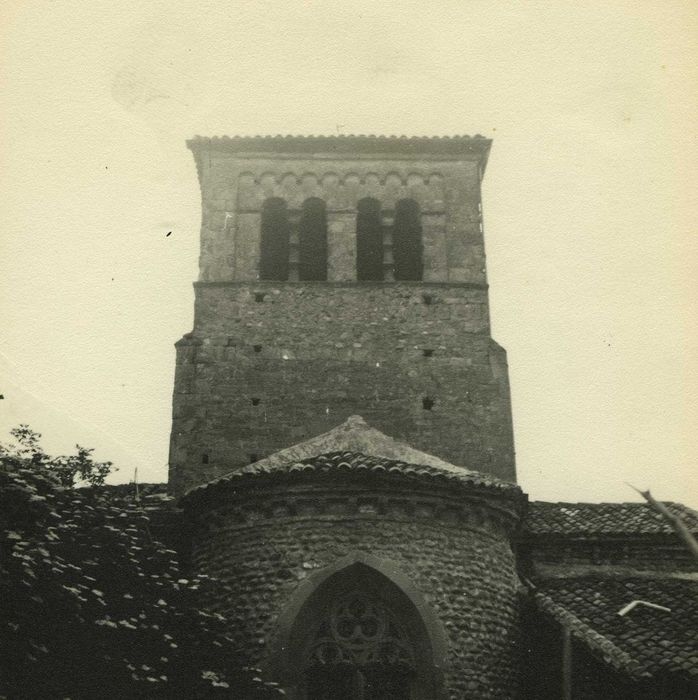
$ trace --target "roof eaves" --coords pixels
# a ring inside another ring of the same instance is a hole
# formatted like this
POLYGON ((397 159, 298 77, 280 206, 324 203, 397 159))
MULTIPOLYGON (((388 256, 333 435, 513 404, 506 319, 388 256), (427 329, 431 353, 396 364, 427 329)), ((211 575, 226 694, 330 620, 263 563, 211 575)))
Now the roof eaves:
POLYGON ((416 480, 436 486, 440 484, 467 489, 474 488, 494 494, 510 494, 518 499, 523 497, 520 488, 516 484, 507 482, 475 472, 465 471, 461 474, 438 469, 432 466, 406 463, 399 460, 383 459, 372 460, 370 456, 346 453, 350 458, 346 460, 338 460, 339 453, 329 453, 300 461, 295 461, 282 465, 263 466, 249 465, 245 468, 228 473, 204 484, 197 485, 186 491, 183 497, 187 499, 199 496, 225 487, 236 489, 246 483, 255 484, 259 479, 272 481, 297 478, 304 475, 323 477, 348 475, 352 476, 369 475, 382 478, 416 480))
POLYGON ((569 629, 571 634, 582 642, 593 652, 600 655, 615 668, 637 679, 642 678, 649 678, 652 674, 645 670, 637 660, 576 616, 565 607, 554 601, 550 596, 538 591, 533 591, 533 597, 540 610, 550 615, 561 625, 569 629))
POLYGON ((186 141, 187 147, 195 153, 211 150, 245 153, 250 152, 302 153, 323 152, 346 154, 355 152, 362 153, 431 154, 449 155, 464 154, 477 154, 482 162, 483 172, 487 161, 492 141, 481 135, 428 136, 336 135, 279 135, 275 135, 195 137, 186 141))

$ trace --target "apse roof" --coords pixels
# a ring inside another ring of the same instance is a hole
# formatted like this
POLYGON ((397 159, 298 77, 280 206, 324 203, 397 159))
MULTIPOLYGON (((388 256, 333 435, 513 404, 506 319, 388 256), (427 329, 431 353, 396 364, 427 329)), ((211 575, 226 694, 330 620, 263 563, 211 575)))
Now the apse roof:
POLYGON ((188 494, 222 484, 266 475, 319 474, 337 474, 343 472, 357 472, 406 476, 417 478, 438 479, 476 486, 490 487, 502 490, 519 490, 516 485, 485 474, 454 465, 436 456, 423 452, 396 440, 371 427, 359 415, 350 417, 340 425, 327 432, 277 452, 266 458, 230 472, 207 483, 193 488, 188 494))

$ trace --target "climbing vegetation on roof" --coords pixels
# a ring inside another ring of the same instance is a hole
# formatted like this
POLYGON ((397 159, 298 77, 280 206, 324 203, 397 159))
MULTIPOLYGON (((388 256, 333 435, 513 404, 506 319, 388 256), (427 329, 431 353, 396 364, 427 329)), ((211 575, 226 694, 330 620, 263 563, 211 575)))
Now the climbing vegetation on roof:
POLYGON ((175 552, 153 538, 148 516, 131 494, 103 487, 67 488, 53 471, 22 458, 3 456, 0 460, 0 617, 0 656, 4 670, 0 682, 0 697, 21 698, 232 698, 266 699, 283 694, 279 687, 261 682, 255 669, 245 669, 230 636, 230 624, 220 615, 206 610, 203 602, 208 591, 225 589, 224 585, 205 576, 184 577, 175 552))

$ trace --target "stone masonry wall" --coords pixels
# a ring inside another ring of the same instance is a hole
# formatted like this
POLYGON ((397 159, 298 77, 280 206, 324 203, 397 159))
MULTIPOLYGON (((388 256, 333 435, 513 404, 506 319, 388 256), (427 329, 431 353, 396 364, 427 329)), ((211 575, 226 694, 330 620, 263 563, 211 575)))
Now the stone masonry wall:
POLYGON ((243 501, 201 516, 202 527, 196 534, 193 561, 197 570, 233 583, 234 591, 229 599, 213 601, 214 606, 232 622, 231 630, 248 653, 251 663, 265 665, 276 633, 277 620, 300 583, 312 574, 357 551, 397 563, 401 572, 421 594, 446 632, 448 651, 444 676, 447 698, 500 699, 515 698, 518 679, 518 621, 514 556, 503 530, 481 521, 447 523, 421 514, 418 506, 411 514, 397 510, 381 514, 368 508, 350 515, 317 515, 317 502, 344 496, 342 490, 310 495, 304 507, 299 507, 292 516, 284 504, 288 499, 289 489, 257 492, 256 497, 242 495, 243 501))
POLYGON ((335 427, 352 414, 360 414, 373 428, 457 464, 515 481, 511 414, 505 352, 490 339, 486 289, 473 285, 349 283, 235 283, 198 283, 194 333, 178 342, 170 462, 172 487, 175 493, 335 427))
POLYGON ((452 160, 422 156, 403 159, 361 156, 339 158, 326 155, 289 156, 281 154, 264 158, 254 154, 229 153, 213 150, 198 160, 202 197, 200 281, 254 281, 258 279, 261 207, 267 197, 285 198, 290 211, 298 211, 306 198, 319 197, 325 201, 328 215, 329 281, 355 280, 355 238, 356 204, 362 197, 373 197, 381 201, 385 213, 384 222, 389 227, 396 200, 411 197, 420 205, 423 232, 425 280, 486 283, 480 195, 480 166, 478 160, 452 160))
POLYGON ((533 543, 524 539, 519 546, 520 557, 530 576, 544 575, 553 575, 557 572, 588 571, 610 567, 662 572, 696 572, 696 563, 689 550, 672 534, 639 534, 635 535, 577 538, 553 537, 549 535, 533 543))

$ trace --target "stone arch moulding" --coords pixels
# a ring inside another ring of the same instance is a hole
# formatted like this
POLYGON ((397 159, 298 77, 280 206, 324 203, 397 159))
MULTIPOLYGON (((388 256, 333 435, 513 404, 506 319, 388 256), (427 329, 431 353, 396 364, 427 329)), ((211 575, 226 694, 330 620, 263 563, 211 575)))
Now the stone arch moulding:
POLYGON ((324 172, 298 171, 252 173, 246 170, 238 175, 237 190, 237 205, 239 209, 257 211, 265 198, 272 196, 284 198, 291 209, 299 209, 304 199, 312 195, 325 200, 329 211, 343 211, 354 208, 361 198, 369 196, 379 199, 385 208, 391 209, 400 198, 415 197, 423 211, 444 211, 443 173, 435 172, 398 172, 394 170, 378 172, 372 170, 339 172, 333 170, 324 172))
POLYGON ((304 606, 321 587, 335 575, 358 564, 363 565, 385 578, 400 590, 413 606, 416 613, 422 622, 431 651, 431 665, 437 673, 442 674, 447 665, 448 643, 445 630, 423 596, 395 562, 363 552, 356 551, 315 572, 299 584, 277 619, 274 633, 269 646, 269 660, 264 669, 274 679, 287 679, 295 675, 290 662, 292 652, 291 641, 298 616, 304 606))

